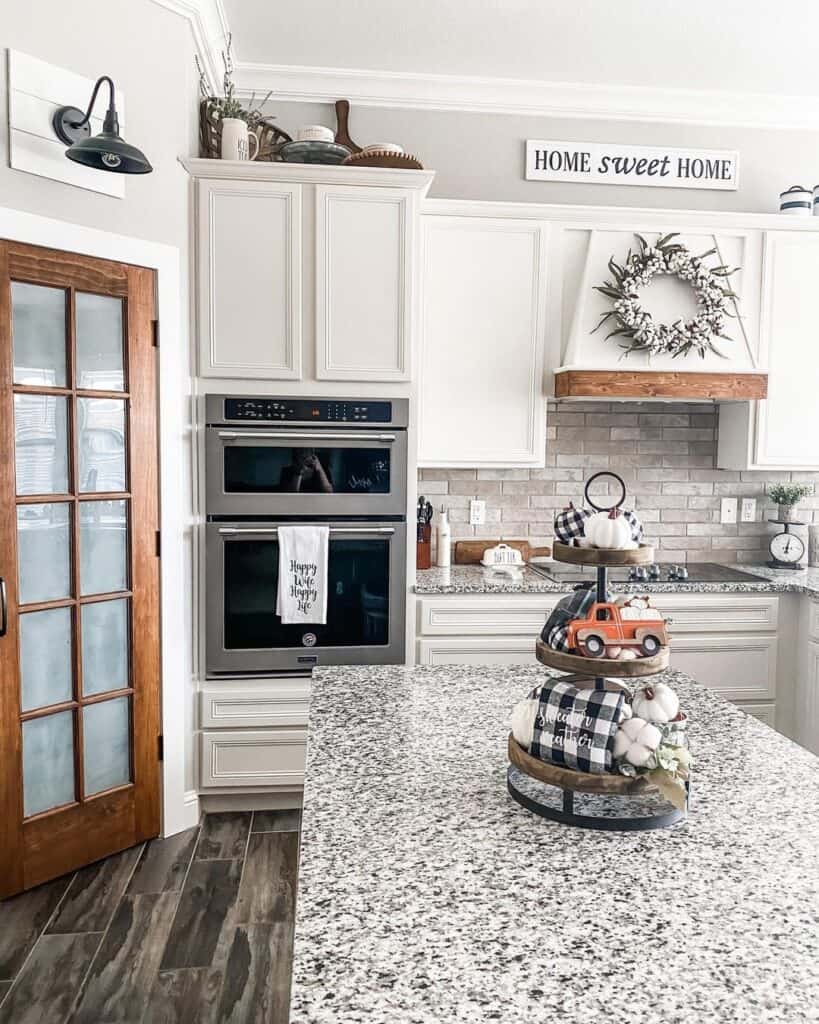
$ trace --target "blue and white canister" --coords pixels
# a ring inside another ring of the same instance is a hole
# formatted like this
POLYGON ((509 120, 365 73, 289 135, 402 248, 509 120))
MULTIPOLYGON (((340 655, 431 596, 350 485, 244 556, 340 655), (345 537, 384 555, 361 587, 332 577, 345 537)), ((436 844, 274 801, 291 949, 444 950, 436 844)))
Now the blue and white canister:
POLYGON ((780 212, 785 214, 798 215, 811 215, 813 208, 815 189, 812 191, 801 186, 794 185, 780 194, 780 212))
POLYGON ((815 185, 813 191, 813 216, 819 216, 819 185, 815 185))

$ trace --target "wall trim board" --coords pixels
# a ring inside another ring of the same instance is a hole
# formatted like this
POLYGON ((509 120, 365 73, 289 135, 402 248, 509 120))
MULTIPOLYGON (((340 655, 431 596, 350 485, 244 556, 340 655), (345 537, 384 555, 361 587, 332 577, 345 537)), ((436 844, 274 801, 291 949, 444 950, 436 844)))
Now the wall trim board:
MULTIPOLYGON (((463 76, 354 68, 320 67, 242 61, 234 48, 234 79, 239 95, 263 94, 272 89, 278 99, 306 102, 332 102, 343 96, 362 106, 413 108, 441 111, 463 111, 562 118, 652 122, 790 130, 816 130, 819 126, 819 97, 657 87, 540 81, 499 77, 463 76)), ((221 0, 153 0, 189 20, 211 89, 222 79, 221 53, 230 30, 221 0)))
POLYGON ((183 411, 189 376, 188 347, 180 297, 181 273, 179 249, 166 244, 155 243, 0 206, 0 238, 156 269, 158 314, 162 330, 162 343, 159 348, 160 453, 161 529, 163 540, 160 568, 162 696, 162 729, 164 740, 164 758, 162 766, 162 835, 172 835, 190 826, 194 811, 185 789, 185 749, 194 739, 185 735, 185 702, 190 670, 187 659, 188 642, 184 606, 178 595, 191 591, 184 564, 189 515, 180 467, 188 457, 187 444, 188 428, 183 411))

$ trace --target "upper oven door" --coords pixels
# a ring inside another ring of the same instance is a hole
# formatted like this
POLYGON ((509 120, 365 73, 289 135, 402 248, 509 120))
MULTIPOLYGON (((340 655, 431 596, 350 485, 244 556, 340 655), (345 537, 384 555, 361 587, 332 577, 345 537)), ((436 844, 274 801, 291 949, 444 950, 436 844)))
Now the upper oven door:
POLYGON ((209 516, 350 515, 365 516, 406 514, 407 431, 399 429, 268 428, 208 426, 206 437, 206 511, 209 516))

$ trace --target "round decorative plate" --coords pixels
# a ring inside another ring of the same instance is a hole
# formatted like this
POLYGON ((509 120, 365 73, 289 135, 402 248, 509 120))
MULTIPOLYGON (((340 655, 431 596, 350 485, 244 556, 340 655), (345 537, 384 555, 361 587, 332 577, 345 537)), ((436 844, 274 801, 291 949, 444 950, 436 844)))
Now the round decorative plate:
POLYGON ((344 162, 350 155, 351 151, 346 147, 334 142, 302 140, 298 140, 285 143, 279 148, 279 155, 284 162, 332 165, 338 165, 344 162))

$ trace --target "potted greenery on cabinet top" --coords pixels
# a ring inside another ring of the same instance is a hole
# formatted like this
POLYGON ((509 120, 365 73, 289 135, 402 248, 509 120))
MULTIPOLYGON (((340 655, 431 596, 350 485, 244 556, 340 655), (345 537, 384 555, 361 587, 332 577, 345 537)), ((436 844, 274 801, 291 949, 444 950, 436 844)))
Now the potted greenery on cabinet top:
POLYGON ((813 492, 812 485, 798 483, 774 484, 768 488, 768 496, 770 500, 778 504, 778 520, 782 522, 794 522, 796 518, 796 507, 800 500, 813 492))

